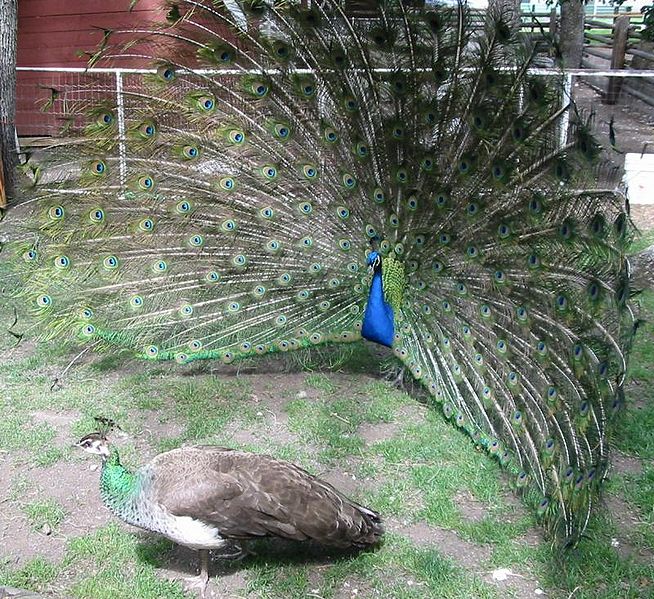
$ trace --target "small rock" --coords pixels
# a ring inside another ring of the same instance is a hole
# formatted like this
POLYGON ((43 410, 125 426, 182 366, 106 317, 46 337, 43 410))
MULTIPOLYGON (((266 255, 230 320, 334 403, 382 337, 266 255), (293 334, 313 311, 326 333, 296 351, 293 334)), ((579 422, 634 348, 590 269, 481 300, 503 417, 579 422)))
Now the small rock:
POLYGON ((534 594, 539 595, 544 595, 544 590, 539 588, 537 588, 534 590, 534 594))
POLYGON ((302 390, 296 394, 296 399, 303 399, 307 398, 307 394, 306 391, 302 390))
POLYGON ((620 543, 618 539, 616 538, 611 538, 611 546, 616 548, 620 546, 620 543))
POLYGON ((94 464, 90 465, 89 469, 94 472, 95 471, 98 469, 98 465, 97 464, 94 464))
POLYGON ((51 526, 47 523, 45 523, 42 527, 41 529, 41 533, 47 536, 51 535, 52 534, 52 530, 51 526))
POLYGON ((492 579, 498 581, 504 581, 510 576, 514 576, 513 572, 509 569, 504 568, 500 568, 492 571, 492 579))

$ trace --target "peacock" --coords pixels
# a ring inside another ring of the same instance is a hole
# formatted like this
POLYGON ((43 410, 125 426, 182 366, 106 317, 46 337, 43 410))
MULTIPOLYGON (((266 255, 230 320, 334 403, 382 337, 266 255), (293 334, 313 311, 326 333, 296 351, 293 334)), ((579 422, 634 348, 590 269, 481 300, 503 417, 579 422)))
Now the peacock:
POLYGON ((10 250, 24 281, 19 297, 33 310, 44 338, 75 338, 98 347, 119 347, 147 360, 217 360, 225 363, 363 338, 386 347, 421 386, 434 407, 504 467, 518 492, 533 508, 549 533, 564 544, 575 544, 584 531, 608 468, 612 426, 625 403, 623 387, 634 323, 626 251, 634 234, 612 169, 592 131, 592 117, 573 105, 557 66, 544 70, 543 48, 517 31, 511 15, 491 11, 482 23, 464 6, 421 6, 385 0, 367 18, 351 16, 338 0, 301 4, 279 0, 167 0, 159 23, 143 31, 107 33, 98 59, 118 67, 148 58, 153 68, 124 82, 119 107, 115 87, 104 80, 68 92, 66 134, 39 164, 30 163, 27 232, 10 250))
POLYGON ((186 446, 159 454, 136 472, 130 472, 121 464, 118 452, 109 442, 105 430, 85 435, 77 444, 82 450, 102 457, 100 487, 103 503, 116 515, 129 524, 163 535, 177 543, 200 551, 200 575, 190 583, 205 594, 209 577, 209 550, 219 550, 221 557, 238 560, 247 554, 239 542, 264 537, 276 537, 300 541, 313 540, 322 544, 342 548, 365 548, 379 543, 384 533, 384 528, 379 514, 348 499, 330 485, 293 464, 262 455, 213 446, 186 446))

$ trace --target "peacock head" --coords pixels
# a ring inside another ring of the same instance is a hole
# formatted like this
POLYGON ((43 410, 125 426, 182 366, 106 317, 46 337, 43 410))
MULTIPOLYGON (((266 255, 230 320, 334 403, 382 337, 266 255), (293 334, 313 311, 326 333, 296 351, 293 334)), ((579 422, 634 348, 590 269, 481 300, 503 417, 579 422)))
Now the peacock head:
POLYGON ((77 442, 76 446, 90 453, 102 456, 102 460, 106 460, 111 454, 109 443, 105 436, 98 432, 93 432, 85 436, 77 442))

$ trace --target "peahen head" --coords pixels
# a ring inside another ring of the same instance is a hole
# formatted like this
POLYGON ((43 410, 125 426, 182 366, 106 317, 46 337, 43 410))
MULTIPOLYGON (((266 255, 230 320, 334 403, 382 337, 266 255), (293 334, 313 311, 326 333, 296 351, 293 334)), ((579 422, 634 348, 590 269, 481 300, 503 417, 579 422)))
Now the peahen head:
POLYGON ((105 436, 98 432, 94 432, 85 436, 77 442, 76 446, 90 453, 102 456, 103 460, 106 460, 111 454, 109 443, 105 436))

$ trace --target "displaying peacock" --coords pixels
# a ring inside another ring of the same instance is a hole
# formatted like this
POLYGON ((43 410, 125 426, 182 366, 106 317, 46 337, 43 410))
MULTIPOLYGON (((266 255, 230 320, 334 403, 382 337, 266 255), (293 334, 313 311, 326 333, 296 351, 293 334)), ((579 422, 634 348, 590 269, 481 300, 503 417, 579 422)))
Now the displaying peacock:
POLYGON ((246 554, 239 542, 266 537, 275 537, 300 541, 312 540, 325 545, 343 548, 364 548, 377 544, 385 533, 380 515, 350 500, 327 483, 293 464, 267 456, 212 446, 186 446, 160 454, 135 472, 130 472, 121 463, 118 451, 108 442, 105 430, 84 436, 76 445, 85 451, 102 457, 100 488, 103 503, 115 514, 129 524, 163 535, 179 544, 198 550, 200 558, 200 575, 190 585, 199 587, 204 597, 209 577, 209 550, 218 550, 223 557, 238 559, 246 554))
POLYGON ((227 363, 254 356, 365 338, 387 346, 426 389, 442 414, 500 462, 555 537, 573 544, 583 531, 608 464, 611 424, 624 402, 622 390, 633 324, 625 250, 631 238, 628 218, 587 120, 565 97, 561 76, 536 71, 538 48, 513 30, 511 19, 492 13, 479 28, 465 6, 422 8, 381 1, 373 18, 349 18, 338 1, 326 0, 306 6, 282 1, 169 0, 163 22, 124 44, 116 34, 106 39, 102 59, 118 66, 148 57, 155 67, 137 82, 126 82, 117 107, 114 87, 101 84, 70 93, 70 131, 81 126, 80 135, 62 143, 33 172, 31 236, 15 252, 26 281, 22 296, 40 318, 44 337, 72 336, 101 345, 125 347, 149 360, 217 359, 227 363))

